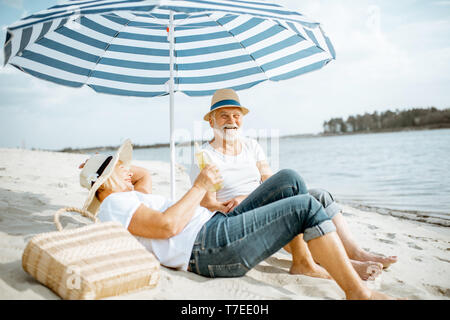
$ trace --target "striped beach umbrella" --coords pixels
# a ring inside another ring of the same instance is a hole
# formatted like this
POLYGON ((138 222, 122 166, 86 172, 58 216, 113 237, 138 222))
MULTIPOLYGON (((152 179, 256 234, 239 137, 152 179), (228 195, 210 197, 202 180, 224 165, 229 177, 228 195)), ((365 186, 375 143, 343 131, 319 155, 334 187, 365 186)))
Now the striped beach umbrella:
POLYGON ((170 95, 171 197, 175 199, 174 98, 174 92, 182 92, 190 96, 212 95, 215 90, 223 88, 246 89, 267 80, 277 81, 292 78, 321 68, 335 58, 333 46, 319 23, 301 14, 274 3, 249 0, 79 0, 57 5, 24 18, 8 27, 4 49, 5 65, 9 64, 36 77, 66 86, 77 87, 88 86, 98 92, 116 95, 147 97, 170 95))

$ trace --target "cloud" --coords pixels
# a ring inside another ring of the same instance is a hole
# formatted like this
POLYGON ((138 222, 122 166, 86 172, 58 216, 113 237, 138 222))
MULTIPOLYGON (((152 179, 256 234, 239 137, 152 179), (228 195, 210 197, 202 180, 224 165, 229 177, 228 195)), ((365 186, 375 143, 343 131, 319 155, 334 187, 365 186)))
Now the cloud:
POLYGON ((433 5, 444 6, 450 6, 450 1, 437 1, 433 2, 433 5))
POLYGON ((19 9, 23 9, 23 0, 1 0, 1 1, 3 4, 13 8, 19 9))
POLYGON ((29 16, 29 12, 27 10, 23 10, 21 14, 21 15, 20 19, 22 19, 28 16, 29 16))

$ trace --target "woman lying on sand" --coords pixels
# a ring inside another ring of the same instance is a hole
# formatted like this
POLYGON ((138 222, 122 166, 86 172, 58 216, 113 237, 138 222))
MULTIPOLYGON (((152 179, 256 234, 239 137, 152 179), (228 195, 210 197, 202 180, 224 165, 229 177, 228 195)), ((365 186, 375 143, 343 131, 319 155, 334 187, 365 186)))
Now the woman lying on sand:
POLYGON ((97 215, 100 221, 118 221, 141 241, 143 245, 157 257, 161 264, 167 267, 185 270, 207 277, 237 277, 245 275, 252 268, 279 250, 297 236, 302 233, 315 260, 326 269, 344 292, 347 299, 391 299, 386 295, 367 288, 354 269, 336 232, 333 224, 320 203, 307 193, 306 185, 298 174, 291 170, 282 170, 271 177, 251 194, 245 204, 227 215, 220 212, 212 213, 199 205, 206 192, 213 189, 215 184, 222 182, 216 166, 207 166, 201 171, 190 190, 178 202, 173 203, 161 196, 134 191, 130 169, 132 149, 131 141, 127 140, 120 148, 114 157, 96 154, 86 161, 80 174, 80 184, 90 192, 83 208, 97 215))

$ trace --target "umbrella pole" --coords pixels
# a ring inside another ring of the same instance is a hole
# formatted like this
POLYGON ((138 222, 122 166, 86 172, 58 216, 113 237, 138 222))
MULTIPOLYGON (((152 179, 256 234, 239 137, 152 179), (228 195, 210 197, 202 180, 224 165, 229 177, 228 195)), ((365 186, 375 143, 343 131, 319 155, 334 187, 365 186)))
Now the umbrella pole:
POLYGON ((174 129, 174 78, 173 74, 174 64, 174 40, 173 17, 173 11, 170 11, 169 30, 169 39, 170 61, 170 78, 169 82, 170 104, 170 152, 171 166, 170 170, 171 188, 171 200, 174 201, 175 199, 175 152, 174 129))

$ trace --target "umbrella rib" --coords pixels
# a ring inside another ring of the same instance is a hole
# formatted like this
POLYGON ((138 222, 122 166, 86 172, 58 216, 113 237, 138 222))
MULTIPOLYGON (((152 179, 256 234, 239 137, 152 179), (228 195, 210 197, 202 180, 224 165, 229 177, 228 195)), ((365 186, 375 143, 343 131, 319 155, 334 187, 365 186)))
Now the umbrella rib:
MULTIPOLYGON (((90 71, 86 81, 87 82, 91 76, 91 75, 96 69, 101 59, 103 58, 112 42, 119 34, 121 32, 132 22, 135 20, 131 19, 117 32, 116 33, 112 38, 110 42, 105 49, 103 55, 99 57, 95 65, 90 71)), ((167 93, 159 95, 159 96, 163 96, 168 94, 167 93)), ((154 16, 150 14, 153 18, 154 16)), ((137 19, 137 17, 134 18, 137 19)), ((86 84, 87 83, 83 84, 86 85, 86 84)), ((176 67, 176 64, 175 65, 176 67)), ((175 91, 176 93, 176 90, 175 91)))
POLYGON ((130 19, 120 30, 118 30, 106 47, 102 55, 100 56, 95 64, 95 65, 90 71, 87 77, 86 83, 83 84, 86 85, 92 74, 96 69, 101 59, 103 58, 107 51, 110 46, 114 40, 120 33, 121 32, 134 20, 130 19))
MULTIPOLYGON (((252 54, 248 52, 248 50, 244 47, 240 41, 236 41, 240 44, 241 47, 255 63, 258 68, 259 68, 266 78, 266 80, 271 80, 261 66, 257 63, 256 59, 252 56, 252 54)), ((311 41, 311 39, 303 37, 298 31, 296 33, 295 31, 290 29, 283 25, 277 20, 271 20, 273 21, 280 27, 288 31, 288 32, 292 32, 297 36, 302 39, 307 41, 311 41)), ((236 37, 231 33, 221 24, 217 21, 211 18, 210 14, 206 15, 213 21, 217 23, 217 25, 221 26, 222 28, 234 38, 236 39, 236 37)), ((327 50, 325 50, 319 46, 320 45, 315 44, 317 47, 325 52, 327 50)))
POLYGON ((221 27, 229 34, 235 39, 236 39, 239 44, 241 47, 254 62, 258 68, 259 68, 266 78, 266 80, 270 80, 269 78, 253 56, 252 55, 252 54, 248 52, 248 51, 238 39, 229 31, 221 24, 218 21, 211 18, 211 14, 207 14, 208 18, 212 21, 216 23, 217 25, 221 27))

